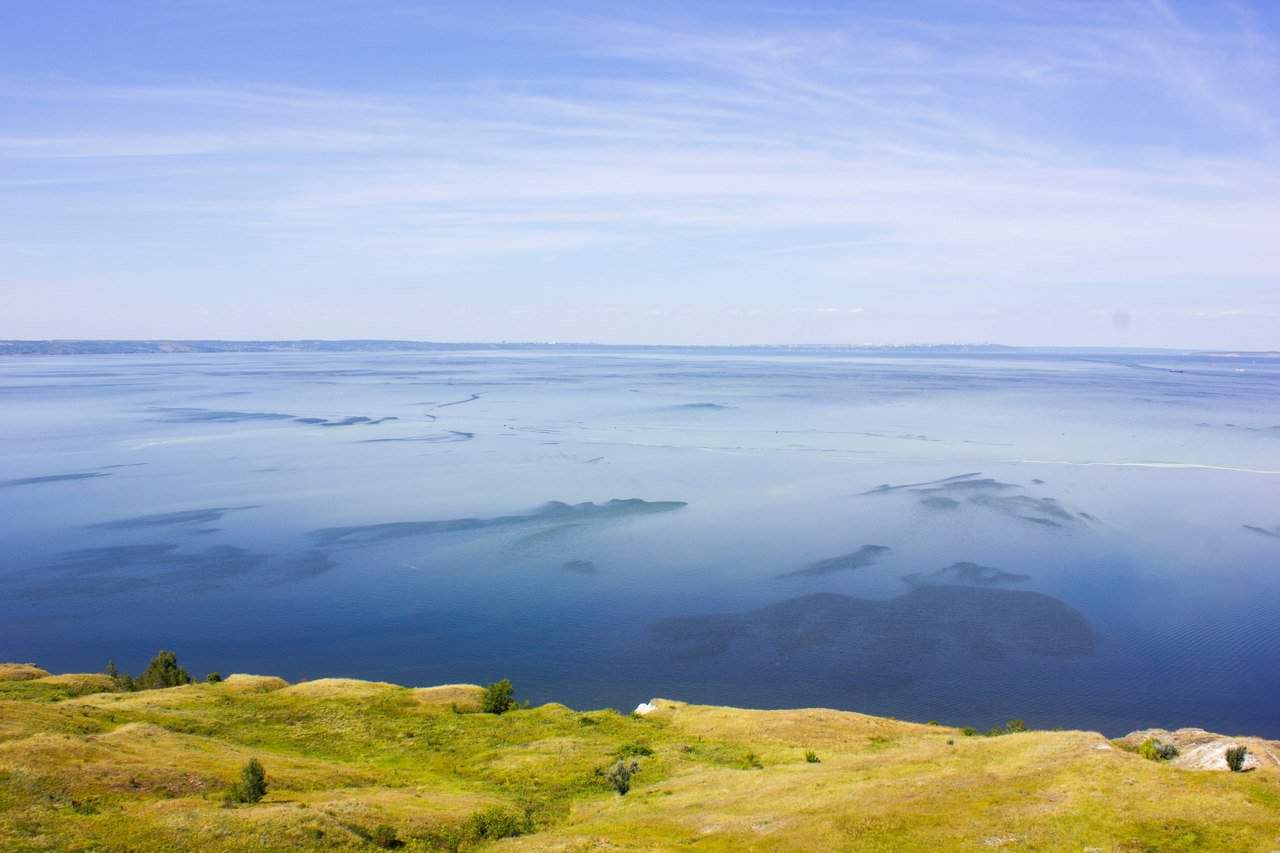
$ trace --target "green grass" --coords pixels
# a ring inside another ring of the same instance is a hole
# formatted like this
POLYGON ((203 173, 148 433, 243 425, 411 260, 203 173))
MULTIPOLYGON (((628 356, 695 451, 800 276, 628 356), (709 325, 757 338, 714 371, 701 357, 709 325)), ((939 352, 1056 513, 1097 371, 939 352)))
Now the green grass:
POLYGON ((332 679, 281 689, 278 682, 238 680, 135 693, 80 694, 91 682, 56 677, 0 682, 0 849, 374 849, 379 842, 410 850, 468 850, 492 846, 568 850, 617 845, 639 849, 786 850, 1114 849, 1143 850, 1280 849, 1280 776, 1270 766, 1245 775, 1181 770, 1116 749, 1099 750, 1103 737, 1083 732, 1025 732, 1014 737, 962 738, 956 729, 829 711, 747 711, 659 701, 659 710, 644 718, 607 711, 577 712, 555 704, 497 715, 476 713, 480 688, 459 686, 428 691, 332 679), (270 789, 261 803, 224 808, 221 795, 255 756, 266 769, 270 789), (627 797, 619 797, 597 771, 621 757, 641 765, 627 797))

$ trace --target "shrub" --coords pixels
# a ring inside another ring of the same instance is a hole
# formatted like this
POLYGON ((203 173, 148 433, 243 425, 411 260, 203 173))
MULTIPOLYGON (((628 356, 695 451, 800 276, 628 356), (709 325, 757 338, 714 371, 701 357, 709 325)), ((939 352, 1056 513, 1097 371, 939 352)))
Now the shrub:
POLYGON ((137 680, 140 689, 157 689, 189 684, 193 681, 187 671, 178 665, 175 653, 171 651, 161 650, 149 663, 147 668, 137 680))
POLYGON ((1177 747, 1172 744, 1166 744, 1154 738, 1148 738, 1140 744, 1137 750, 1138 754, 1149 760, 1158 761, 1166 761, 1176 757, 1179 753, 1177 747))
POLYGON ((522 817, 500 807, 494 806, 472 814, 469 820, 469 829, 476 838, 494 840, 522 835, 529 828, 527 818, 522 817))
POLYGON ((627 762, 620 758, 605 775, 608 782, 612 785, 619 795, 624 795, 630 790, 632 776, 639 772, 639 765, 636 761, 627 762))
POLYGON ((223 679, 220 672, 214 671, 207 674, 204 682, 212 684, 221 682, 223 679))
POLYGON ((116 689, 129 692, 136 691, 138 687, 132 677, 126 673, 120 672, 113 661, 109 661, 107 666, 105 672, 113 681, 116 689))
POLYGON ((230 787, 224 796, 224 802, 231 803, 257 803, 262 799, 268 789, 265 771, 260 762, 254 757, 242 768, 240 781, 230 787))
POLYGON ((759 757, 753 752, 747 752, 743 758, 743 762, 745 769, 762 769, 763 767, 759 757))
POLYGON ((1232 772, 1242 772, 1244 763, 1248 750, 1246 746, 1236 746, 1226 750, 1225 756, 1228 766, 1232 772))
POLYGON ((514 690, 513 686, 509 679, 505 678, 485 687, 481 702, 482 712, 498 715, 505 713, 515 707, 514 690))
POLYGON ((653 750, 649 747, 645 745, 636 743, 627 743, 620 747, 615 753, 619 758, 638 757, 647 757, 653 755, 653 750))
POLYGON ((977 732, 975 728, 969 727, 964 727, 961 731, 962 735, 966 737, 971 737, 976 736, 977 732))
POLYGON ((820 759, 817 755, 813 750, 807 750, 805 754, 805 761, 808 763, 820 763, 820 759))
POLYGON ((1012 719, 1007 722, 1004 730, 1007 733, 1015 733, 1026 732, 1027 728, 1023 719, 1012 719))
POLYGON ((926 722, 926 725, 935 726, 941 726, 940 722, 937 720, 930 720, 926 722))
POLYGON ((372 832, 369 839, 373 844, 381 848, 390 849, 401 847, 404 843, 398 837, 394 828, 385 824, 380 824, 372 832))

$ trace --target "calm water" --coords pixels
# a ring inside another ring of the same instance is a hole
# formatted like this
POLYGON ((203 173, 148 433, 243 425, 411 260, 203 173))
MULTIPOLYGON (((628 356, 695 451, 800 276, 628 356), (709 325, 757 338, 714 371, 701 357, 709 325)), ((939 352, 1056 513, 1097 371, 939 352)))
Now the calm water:
POLYGON ((277 673, 291 679, 343 674, 420 685, 511 677, 524 698, 627 709, 654 696, 752 706, 828 706, 983 727, 1017 716, 1036 726, 1096 727, 1114 735, 1146 724, 1280 735, 1280 358, 1021 352, 976 355, 495 349, 490 351, 9 357, 0 364, 0 660, 34 660, 54 670, 100 670, 109 658, 136 672, 157 648, 175 648, 189 669, 277 673))

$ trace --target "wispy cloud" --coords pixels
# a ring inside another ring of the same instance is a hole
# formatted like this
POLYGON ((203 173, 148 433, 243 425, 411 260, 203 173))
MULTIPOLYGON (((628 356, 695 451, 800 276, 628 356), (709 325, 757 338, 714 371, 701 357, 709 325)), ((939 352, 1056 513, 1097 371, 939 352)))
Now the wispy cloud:
MULTIPOLYGON (((1050 3, 993 2, 908 16, 899 5, 768 11, 726 6, 721 13, 564 8, 505 28, 515 55, 507 61, 463 62, 438 75, 359 85, 155 73, 145 82, 28 74, 0 79, 0 114, 19 119, 0 132, 0 183, 21 215, 15 230, 37 244, 48 228, 73 233, 100 218, 103 240, 160 239, 193 264, 212 238, 246 256, 326 257, 343 272, 361 263, 370 275, 394 278, 471 268, 502 280, 525 280, 528 270, 508 265, 551 257, 574 293, 607 261, 653 270, 670 257, 686 257, 708 303, 726 297, 735 279, 784 269, 806 284, 806 305, 885 308, 883 300, 827 298, 849 288, 936 285, 942 301, 958 306, 957 292, 1031 305, 1048 287, 1127 290, 1126 304, 1166 296, 1198 280, 1237 283, 1253 299, 1280 280, 1280 143, 1278 139, 1280 63, 1274 33, 1247 8, 1150 3, 1050 3)), ((402 9, 400 21, 430 41, 435 21, 402 9)), ((463 38, 504 26, 502 16, 484 15, 463 38)), ((783 309, 788 296, 754 286, 762 303, 783 309)), ((855 312, 801 307, 811 315, 855 312)))

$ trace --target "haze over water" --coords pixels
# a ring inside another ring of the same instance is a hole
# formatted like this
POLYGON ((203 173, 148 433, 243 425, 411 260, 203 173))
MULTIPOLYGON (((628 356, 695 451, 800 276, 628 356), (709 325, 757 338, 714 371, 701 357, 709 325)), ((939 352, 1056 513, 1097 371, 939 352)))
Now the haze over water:
POLYGON ((1016 716, 1036 727, 1090 727, 1113 735, 1148 725, 1280 736, 1280 406, 1280 358, 1019 350, 992 352, 498 347, 415 352, 325 352, 5 357, 0 372, 0 660, 34 660, 55 671, 101 670, 108 659, 135 671, 159 648, 174 648, 191 671, 268 672, 294 679, 343 675, 419 685, 510 677, 528 700, 628 709, 654 696, 757 707, 825 706, 984 728, 1016 716))

